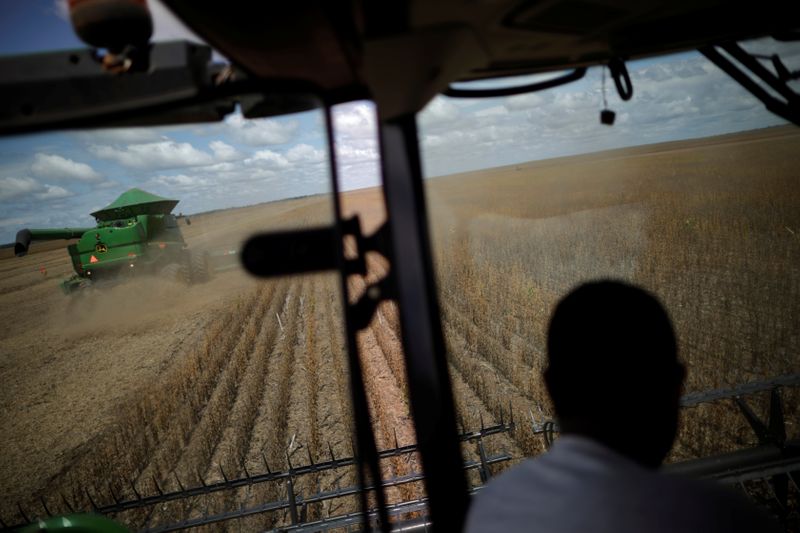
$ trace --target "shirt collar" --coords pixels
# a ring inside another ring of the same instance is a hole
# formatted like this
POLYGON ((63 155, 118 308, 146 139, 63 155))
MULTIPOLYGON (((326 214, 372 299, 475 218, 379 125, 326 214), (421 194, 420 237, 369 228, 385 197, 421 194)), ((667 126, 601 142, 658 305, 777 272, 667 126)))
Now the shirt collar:
POLYGON ((607 465, 612 464, 620 468, 629 468, 639 470, 644 470, 644 467, 636 462, 594 439, 585 436, 574 434, 565 434, 556 439, 551 448, 550 452, 560 455, 579 456, 583 458, 593 458, 600 462, 607 465))

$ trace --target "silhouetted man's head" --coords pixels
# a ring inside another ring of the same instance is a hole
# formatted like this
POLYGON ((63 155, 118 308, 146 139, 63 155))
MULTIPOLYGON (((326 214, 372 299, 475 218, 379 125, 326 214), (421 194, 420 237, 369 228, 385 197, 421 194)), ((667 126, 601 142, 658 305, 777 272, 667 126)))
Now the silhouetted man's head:
POLYGON ((549 366, 545 372, 545 379, 563 432, 583 434, 598 440, 642 464, 655 467, 661 463, 671 447, 677 430, 678 405, 682 382, 685 372, 678 360, 675 336, 668 315, 656 298, 641 289, 620 282, 603 281, 580 286, 558 304, 551 319, 548 337, 549 366))

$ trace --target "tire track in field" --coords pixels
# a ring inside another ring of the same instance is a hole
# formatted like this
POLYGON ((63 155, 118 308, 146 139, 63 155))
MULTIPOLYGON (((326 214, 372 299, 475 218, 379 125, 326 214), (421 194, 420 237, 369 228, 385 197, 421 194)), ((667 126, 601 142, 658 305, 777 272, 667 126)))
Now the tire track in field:
MULTIPOLYGON (((368 395, 368 402, 376 436, 376 443, 378 450, 410 445, 416 443, 416 435, 407 394, 407 387, 403 386, 406 381, 398 382, 391 367, 390 360, 381 344, 374 323, 373 326, 359 333, 357 340, 361 352, 365 375, 364 380, 368 395)), ((417 453, 400 456, 381 461, 384 478, 402 476, 422 472, 421 461, 417 453)), ((421 483, 413 483, 386 490, 388 503, 413 500, 421 498, 424 492, 421 483)), ((402 349, 398 346, 393 346, 394 353, 402 354, 402 349)))
POLYGON ((399 387, 407 398, 408 394, 407 376, 402 345, 400 338, 399 327, 392 325, 397 323, 396 316, 396 304, 392 302, 382 302, 378 307, 375 314, 375 319, 371 328, 381 349, 385 356, 390 369, 399 387))
MULTIPOLYGON (((382 303, 369 326, 356 336, 364 374, 364 382, 377 445, 379 450, 416 443, 416 436, 407 395, 408 391, 402 345, 391 325, 398 326, 395 308, 389 303, 382 303)), ((386 276, 388 272, 388 262, 378 254, 368 253, 367 258, 368 275, 363 279, 349 279, 350 294, 358 297, 364 293, 368 285, 386 276)), ((381 462, 382 476, 386 478, 421 472, 421 461, 416 453, 401 457, 395 457, 381 462)), ((421 483, 414 483, 386 489, 387 502, 408 501, 422 497, 424 493, 421 483)))
MULTIPOLYGON (((356 338, 361 358, 370 413, 374 425, 376 443, 379 450, 412 444, 417 441, 405 389, 401 388, 392 371, 387 357, 379 344, 375 330, 377 321, 373 320, 369 327, 359 332, 356 338)), ((395 457, 381 462, 382 477, 387 478, 421 472, 421 464, 415 453, 404 457, 395 457)), ((421 490, 416 484, 387 488, 386 493, 388 503, 411 500, 421 497, 421 490)), ((362 279, 350 279, 351 294, 359 295, 364 292, 366 285, 362 279)))
MULTIPOLYGON (((379 322, 388 324, 388 328, 399 340, 400 324, 396 302, 390 301, 380 303, 379 309, 381 320, 379 322)), ((370 282, 385 278, 389 275, 389 265, 387 260, 382 256, 375 253, 369 253, 367 256, 367 262, 369 274, 368 280, 370 282)))
MULTIPOLYGON (((386 358, 394 377, 402 391, 407 397, 408 389, 406 371, 400 334, 400 327, 396 303, 392 301, 384 301, 379 304, 373 323, 370 328, 374 333, 379 344, 386 358)), ((380 255, 375 253, 368 253, 366 259, 368 274, 364 280, 367 285, 373 283, 388 276, 389 268, 388 261, 380 255)))
MULTIPOLYGON (((491 411, 464 379, 458 368, 453 362, 449 361, 452 388, 463 428, 467 430, 474 430, 481 427, 481 414, 485 425, 495 425, 498 421, 491 411)), ((402 382, 406 391, 405 370, 405 362, 402 358, 402 350, 399 343, 399 323, 396 305, 392 302, 381 303, 377 314, 379 322, 387 327, 376 328, 377 338, 385 354, 391 351, 395 344, 399 348, 398 359, 388 358, 396 377, 402 371, 402 382)), ((491 455, 503 450, 518 459, 523 457, 524 453, 511 436, 503 434, 485 440, 486 451, 491 455)), ((370 272, 383 276, 388 274, 388 266, 381 256, 373 256, 373 262, 368 261, 370 272)), ((465 449, 466 443, 462 448, 464 458, 474 460, 478 457, 477 450, 472 451, 465 449)), ((480 484, 480 479, 476 470, 470 474, 470 481, 475 484, 480 484)), ((504 413, 505 418, 508 419, 508 413, 504 413)))
MULTIPOLYGON (((380 303, 375 313, 374 320, 370 326, 387 360, 393 375, 399 386, 406 395, 408 390, 402 344, 400 340, 400 328, 396 305, 394 301, 385 301, 380 303)), ((388 263, 385 258, 375 253, 368 253, 366 259, 368 273, 364 281, 367 285, 376 282, 388 276, 389 268, 388 263)))

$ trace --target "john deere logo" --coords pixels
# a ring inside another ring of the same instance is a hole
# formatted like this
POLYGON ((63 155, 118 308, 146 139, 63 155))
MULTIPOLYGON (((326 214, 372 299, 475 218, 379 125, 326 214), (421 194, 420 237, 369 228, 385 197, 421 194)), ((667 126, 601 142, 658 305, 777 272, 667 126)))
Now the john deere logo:
POLYGON ((107 245, 103 244, 97 244, 96 247, 96 251, 99 253, 103 253, 107 252, 107 245))

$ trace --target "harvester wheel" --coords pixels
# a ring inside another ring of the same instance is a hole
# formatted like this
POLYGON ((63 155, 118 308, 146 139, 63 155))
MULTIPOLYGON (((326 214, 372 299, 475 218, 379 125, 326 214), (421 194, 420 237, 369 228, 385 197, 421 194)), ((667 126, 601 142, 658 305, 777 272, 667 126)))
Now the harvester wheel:
POLYGON ((210 277, 209 260, 207 252, 200 254, 196 253, 191 255, 191 267, 192 283, 200 283, 208 281, 210 277))
POLYGON ((189 271, 188 266, 177 263, 169 263, 161 269, 159 277, 169 282, 188 283, 188 277, 189 271))
POLYGON ((189 260, 181 263, 179 266, 178 275, 178 281, 183 284, 187 286, 192 284, 192 270, 191 257, 189 260))

